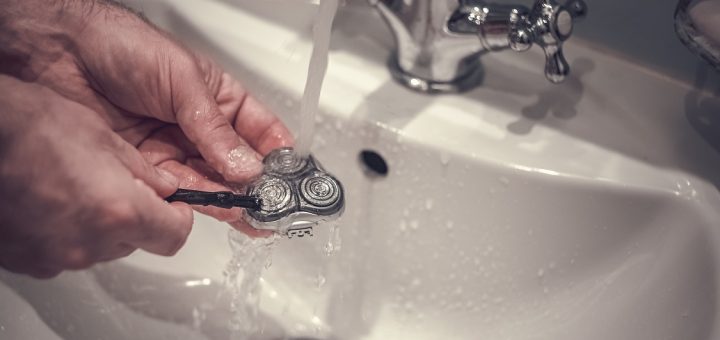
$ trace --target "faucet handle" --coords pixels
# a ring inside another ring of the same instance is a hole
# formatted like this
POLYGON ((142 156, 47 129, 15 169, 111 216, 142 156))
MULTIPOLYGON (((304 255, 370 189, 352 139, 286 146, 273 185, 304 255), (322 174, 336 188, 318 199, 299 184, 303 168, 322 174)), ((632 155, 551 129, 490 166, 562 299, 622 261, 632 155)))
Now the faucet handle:
POLYGON ((533 7, 526 20, 516 22, 510 35, 510 46, 513 50, 522 51, 529 49, 534 43, 543 48, 546 56, 545 75, 550 82, 557 83, 563 81, 569 72, 569 66, 563 54, 562 45, 572 34, 575 20, 584 18, 587 12, 587 6, 583 0, 571 0, 561 6, 556 0, 538 0, 533 7))

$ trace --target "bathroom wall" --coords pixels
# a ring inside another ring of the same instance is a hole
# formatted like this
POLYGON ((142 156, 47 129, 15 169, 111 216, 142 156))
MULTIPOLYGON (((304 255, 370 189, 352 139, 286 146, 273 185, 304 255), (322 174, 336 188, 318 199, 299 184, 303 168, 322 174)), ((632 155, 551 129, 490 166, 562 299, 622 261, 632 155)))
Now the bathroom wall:
MULTIPOLYGON (((690 83, 694 83, 699 67, 705 62, 687 50, 677 37, 674 30, 674 13, 678 0, 585 0, 589 8, 589 15, 581 24, 576 25, 576 32, 578 36, 599 48, 609 50, 623 57, 658 70, 672 77, 682 79, 690 83)), ((713 80, 717 83, 720 78, 713 70, 703 68, 714 74, 713 80)))

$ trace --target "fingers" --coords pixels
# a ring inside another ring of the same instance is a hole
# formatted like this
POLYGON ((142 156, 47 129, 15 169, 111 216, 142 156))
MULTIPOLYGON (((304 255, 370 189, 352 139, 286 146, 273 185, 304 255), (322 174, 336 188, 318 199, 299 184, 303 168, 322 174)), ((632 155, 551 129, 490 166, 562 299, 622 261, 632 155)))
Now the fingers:
MULTIPOLYGON (((160 167, 170 172, 180 179, 180 186, 187 189, 207 191, 229 191, 230 189, 220 184, 210 180, 197 170, 173 160, 160 164, 160 167)), ((235 208, 227 209, 215 207, 193 206, 193 209, 204 214, 211 216, 220 221, 227 222, 238 221, 242 219, 244 213, 241 208, 235 208)))
POLYGON ((192 210, 187 204, 175 202, 170 204, 157 197, 143 181, 136 180, 133 200, 138 222, 133 236, 126 241, 129 245, 160 255, 169 256, 174 255, 184 244, 191 230, 193 222, 192 210))
MULTIPOLYGON (((179 178, 181 178, 180 187, 205 191, 229 191, 229 188, 211 180, 201 173, 197 166, 193 167, 181 164, 176 161, 167 161, 160 165, 160 166, 169 171, 179 178)), ((252 237, 268 237, 272 235, 272 231, 260 230, 253 227, 244 220, 245 211, 240 208, 235 208, 227 209, 215 207, 192 206, 196 211, 211 216, 220 221, 227 222, 234 228, 252 237)))
MULTIPOLYGON (((170 127, 157 131, 154 135, 143 142, 139 147, 142 154, 151 164, 155 164, 160 168, 169 172, 179 179, 179 187, 187 189, 207 191, 232 191, 228 187, 222 184, 223 178, 218 174, 201 159, 192 145, 185 137, 180 130, 175 127, 170 127)), ((215 207, 192 206, 197 211, 210 216, 220 221, 230 222, 241 220, 243 216, 243 210, 239 208, 226 209, 215 207)))
POLYGON ((124 243, 114 244, 102 254, 98 258, 96 262, 106 262, 126 257, 132 254, 137 248, 124 243))
POLYGON ((256 238, 263 238, 271 236, 273 232, 268 230, 264 230, 256 229, 249 224, 243 220, 238 220, 240 221, 228 222, 234 229, 238 230, 251 237, 256 238))
POLYGON ((198 67, 194 67, 189 70, 185 69, 176 69, 169 72, 179 73, 171 77, 174 91, 172 100, 178 124, 190 141, 194 143, 201 154, 210 165, 224 176, 225 180, 242 183, 246 183, 262 172, 261 156, 239 136, 222 113, 204 81, 198 67))
POLYGON ((19 274, 25 274, 37 279, 49 279, 55 277, 61 273, 63 269, 59 268, 27 261, 29 258, 17 258, 14 262, 0 257, 0 267, 1 267, 11 272, 19 274))
POLYGON ((255 149, 261 154, 265 155, 274 149, 293 145, 293 138, 291 133, 278 117, 249 93, 239 82, 226 73, 222 73, 215 97, 221 111, 233 125, 235 131, 255 149))
POLYGON ((115 151, 116 156, 124 164, 134 177, 144 182, 150 187, 162 198, 169 196, 178 189, 178 179, 169 172, 157 168, 147 161, 143 157, 137 149, 118 136, 113 135, 115 151))

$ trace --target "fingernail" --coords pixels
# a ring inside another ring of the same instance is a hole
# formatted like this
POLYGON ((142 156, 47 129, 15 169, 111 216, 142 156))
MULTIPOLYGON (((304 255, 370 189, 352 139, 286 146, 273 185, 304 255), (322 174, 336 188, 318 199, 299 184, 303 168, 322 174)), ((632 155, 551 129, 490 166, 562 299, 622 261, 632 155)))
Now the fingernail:
POLYGON ((157 168, 158 172, 163 180, 168 184, 174 187, 178 187, 179 185, 179 179, 174 175, 168 171, 164 169, 160 168, 157 168))

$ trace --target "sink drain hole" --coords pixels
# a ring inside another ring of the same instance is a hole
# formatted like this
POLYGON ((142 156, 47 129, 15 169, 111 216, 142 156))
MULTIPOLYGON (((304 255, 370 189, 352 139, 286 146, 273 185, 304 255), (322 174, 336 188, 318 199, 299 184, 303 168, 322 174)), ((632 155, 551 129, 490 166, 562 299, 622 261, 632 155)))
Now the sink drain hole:
POLYGON ((389 169, 386 161, 380 154, 375 151, 371 150, 362 150, 359 156, 360 161, 364 168, 366 174, 371 177, 383 177, 387 176, 389 169))

